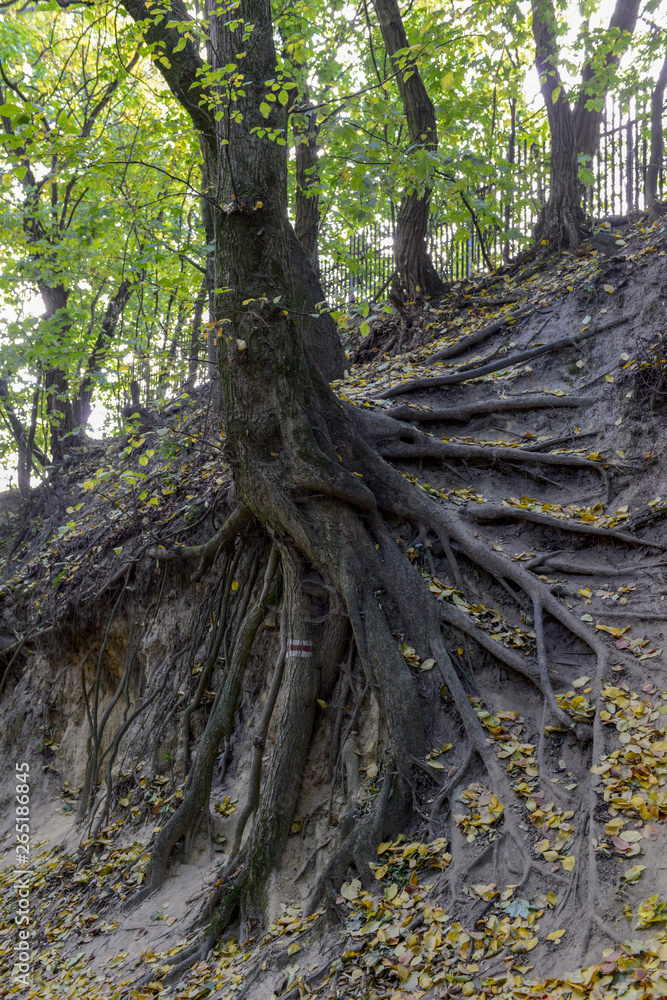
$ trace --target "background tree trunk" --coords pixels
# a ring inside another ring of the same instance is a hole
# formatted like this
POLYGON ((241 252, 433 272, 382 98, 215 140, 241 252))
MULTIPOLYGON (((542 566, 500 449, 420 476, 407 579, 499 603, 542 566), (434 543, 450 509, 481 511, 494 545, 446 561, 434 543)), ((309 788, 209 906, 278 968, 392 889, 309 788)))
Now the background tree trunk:
POLYGON ((293 118, 293 132, 295 143, 296 177, 295 208, 295 234, 308 256, 315 273, 319 278, 319 264, 318 247, 320 212, 318 160, 318 143, 319 127, 316 110, 309 111, 310 99, 306 88, 303 95, 304 110, 293 118))
MULTIPOLYGON (((436 150, 438 143, 435 110, 414 60, 398 57, 397 52, 410 47, 396 0, 373 0, 386 50, 391 61, 403 105, 412 149, 436 150)), ((427 251, 426 242, 430 213, 431 189, 427 186, 422 189, 415 189, 403 197, 398 212, 394 251, 396 266, 409 299, 413 299, 417 296, 436 297, 442 295, 445 286, 438 274, 427 251)))
POLYGON ((606 40, 615 44, 599 59, 594 52, 584 65, 579 96, 574 112, 575 142, 577 154, 586 154, 589 165, 599 148, 600 128, 607 93, 622 55, 634 32, 638 16, 641 0, 617 0, 606 34, 606 40), (600 107, 586 107, 594 101, 600 107))
POLYGON ((664 153, 663 118, 664 95, 667 84, 667 55, 664 60, 652 94, 651 103, 651 133, 650 156, 646 174, 645 204, 649 214, 649 221, 654 221, 660 207, 658 199, 658 180, 664 153))
POLYGON ((82 428, 79 436, 83 437, 91 412, 93 395, 95 386, 94 379, 95 373, 100 370, 105 352, 113 339, 120 317, 132 294, 134 286, 129 280, 123 280, 117 290, 108 303, 98 336, 88 361, 85 373, 81 380, 77 395, 72 404, 72 417, 74 426, 82 428))
MULTIPOLYGON (((516 97, 512 97, 509 101, 511 121, 510 122, 510 131, 508 145, 507 160, 509 164, 513 165, 515 161, 516 149, 516 97)), ((506 195, 506 202, 504 212, 504 230, 507 235, 511 225, 513 195, 510 189, 506 195)), ((511 244, 508 238, 503 246, 503 259, 507 264, 511 257, 511 244)))
POLYGON ((194 303, 191 331, 188 348, 188 372, 184 387, 185 391, 190 392, 194 389, 199 369, 199 351, 201 347, 201 328, 204 308, 209 299, 210 287, 208 268, 207 273, 203 276, 199 291, 194 303))
MULTIPOLYGON (((213 202, 215 195, 215 173, 210 178, 207 172, 209 161, 214 164, 217 171, 217 153, 212 145, 202 138, 200 142, 202 153, 201 172, 202 178, 201 219, 205 232, 206 244, 208 248, 206 262, 207 271, 206 276, 208 291, 207 297, 208 321, 211 325, 214 318, 214 266, 215 229, 213 215, 213 202)), ((220 412, 222 404, 219 374, 217 366, 217 354, 216 331, 209 325, 206 341, 206 377, 211 383, 211 404, 215 412, 220 412)))
MULTIPOLYGON (((57 462, 61 460, 66 449, 65 440, 70 438, 70 443, 76 443, 70 437, 76 426, 70 395, 70 387, 66 372, 60 367, 46 368, 44 379, 44 390, 46 401, 47 418, 49 423, 49 447, 52 461, 57 462)), ((69 293, 62 285, 51 287, 40 281, 40 291, 45 307, 44 321, 51 321, 58 326, 57 336, 59 340, 70 325, 67 309, 69 293)))
POLYGON ((536 238, 575 248, 580 242, 584 216, 580 201, 577 155, 575 141, 574 117, 559 74, 555 11, 551 0, 531 0, 533 33, 536 47, 536 66, 540 79, 540 86, 547 112, 551 136, 550 179, 549 198, 536 228, 536 238))
POLYGON ((17 446, 18 453, 17 472, 17 482, 19 490, 24 497, 28 495, 30 488, 31 471, 35 458, 44 468, 47 464, 47 458, 35 445, 34 441, 37 423, 39 398, 41 390, 39 381, 33 392, 30 427, 27 431, 16 413, 9 389, 7 376, 0 379, 0 405, 6 421, 10 428, 17 446))

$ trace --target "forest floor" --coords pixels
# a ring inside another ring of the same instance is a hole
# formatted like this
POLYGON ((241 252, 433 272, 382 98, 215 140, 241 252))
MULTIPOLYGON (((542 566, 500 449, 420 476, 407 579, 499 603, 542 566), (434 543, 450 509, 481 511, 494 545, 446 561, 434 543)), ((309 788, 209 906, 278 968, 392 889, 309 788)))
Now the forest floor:
MULTIPOLYGON (((4 576, 0 628, 5 667, 0 668, 0 735, 7 776, 0 784, 0 996, 35 998, 298 998, 498 997, 645 1000, 667 996, 667 658, 664 651, 667 616, 667 360, 667 222, 662 218, 648 231, 638 225, 615 230, 617 253, 605 257, 588 246, 504 277, 483 276, 460 284, 436 307, 401 317, 378 313, 367 338, 349 346, 357 361, 335 389, 343 401, 403 421, 401 438, 377 439, 381 452, 438 504, 463 516, 485 548, 534 575, 579 624, 576 636, 554 618, 536 623, 534 606, 506 580, 504 586, 427 537, 395 526, 407 559, 419 568, 450 629, 448 647, 457 663, 484 740, 509 785, 498 788, 475 762, 462 723, 453 716, 445 731, 435 715, 451 696, 433 660, 402 644, 433 706, 433 748, 423 763, 436 777, 417 791, 413 826, 379 845, 371 873, 347 872, 333 904, 306 916, 306 899, 333 851, 344 806, 354 799, 361 813, 379 793, 374 781, 382 764, 383 729, 358 677, 322 708, 286 856, 271 888, 266 926, 238 927, 176 984, 164 983, 171 959, 193 935, 199 908, 218 880, 248 779, 249 742, 234 744, 232 766, 221 760, 208 825, 157 893, 133 910, 122 905, 142 882, 154 831, 183 795, 182 757, 172 715, 154 720, 151 706, 116 762, 108 817, 101 828, 73 823, 90 749, 94 662, 99 653, 102 694, 124 693, 108 716, 118 732, 151 677, 182 692, 201 667, 177 676, 175 657, 212 577, 211 565, 164 559, 166 541, 188 530, 188 543, 205 541, 231 508, 231 479, 207 387, 148 419, 121 439, 93 443, 24 504, 12 493, 0 498, 4 576), (17 910, 13 762, 29 761, 31 778, 30 906, 34 932, 29 986, 14 975, 17 910), (125 682, 124 656, 141 622, 140 678, 125 682), (118 580, 136 608, 116 613, 118 580), (543 695, 554 687, 548 715, 543 695)), ((242 729, 250 730, 258 694, 251 671, 241 704, 242 729)), ((275 621, 268 615, 256 657, 275 655, 275 621)), ((205 690, 200 717, 215 695, 205 690)), ((195 741, 204 722, 192 717, 195 741)))

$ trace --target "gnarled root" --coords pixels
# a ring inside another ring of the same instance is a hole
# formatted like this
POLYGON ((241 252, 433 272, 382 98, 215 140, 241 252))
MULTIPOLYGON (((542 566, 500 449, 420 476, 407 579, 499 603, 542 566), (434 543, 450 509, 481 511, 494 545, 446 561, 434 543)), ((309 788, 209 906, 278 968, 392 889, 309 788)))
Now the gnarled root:
POLYGON ((234 714, 245 670, 255 637, 263 620, 267 604, 275 597, 274 580, 276 573, 278 556, 275 547, 269 556, 261 594, 242 621, 224 683, 216 698, 190 773, 182 802, 159 833, 152 850, 145 887, 128 901, 130 905, 136 905, 158 888, 165 879, 172 850, 180 839, 190 833, 200 821, 208 804, 215 762, 221 741, 231 735, 234 714))
POLYGON ((469 404, 462 403, 457 406, 445 407, 422 407, 415 404, 401 404, 380 412, 397 420, 410 423, 433 422, 444 422, 466 423, 471 420, 487 414, 511 413, 544 409, 578 408, 589 405, 594 401, 594 397, 580 396, 558 396, 534 393, 528 393, 507 398, 495 397, 491 400, 481 399, 469 404))

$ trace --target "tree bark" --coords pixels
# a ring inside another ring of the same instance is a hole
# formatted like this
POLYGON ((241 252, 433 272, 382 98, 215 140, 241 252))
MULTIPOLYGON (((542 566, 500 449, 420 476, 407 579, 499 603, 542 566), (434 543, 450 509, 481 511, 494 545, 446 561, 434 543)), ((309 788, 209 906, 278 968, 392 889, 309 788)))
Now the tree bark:
MULTIPOLYGON (((512 166, 515 161, 516 139, 516 97, 511 97, 509 101, 511 121, 510 122, 510 133, 508 143, 507 162, 512 166)), ((512 194, 510 189, 505 196, 507 200, 504 209, 504 229, 506 235, 509 232, 512 219, 512 194)), ((506 263, 509 262, 511 255, 510 240, 506 239, 503 249, 503 259, 506 263)))
MULTIPOLYGON (((417 64, 412 58, 398 55, 400 51, 410 48, 398 5, 397 0, 373 0, 386 50, 391 60, 404 110, 412 150, 437 151, 438 142, 435 109, 422 80, 417 64)), ((436 298, 443 294, 445 286, 438 274, 427 251, 426 240, 430 215, 431 189, 428 185, 420 187, 413 184, 412 189, 405 194, 399 206, 394 248, 396 266, 409 300, 420 296, 436 298)))
POLYGON ((574 117, 559 72, 555 13, 552 0, 531 0, 533 33, 536 47, 536 66, 540 79, 540 86, 547 112, 551 138, 549 197, 537 225, 536 239, 544 239, 559 246, 564 245, 574 248, 580 243, 584 216, 580 201, 577 152, 575 142, 574 117))
POLYGON ((43 466, 47 466, 47 459, 43 452, 35 446, 34 441, 37 422, 39 397, 41 389, 38 382, 33 392, 30 427, 27 431, 16 413, 8 386, 7 377, 2 377, 0 381, 0 404, 17 446, 18 453, 17 474, 17 481, 19 490, 23 496, 27 496, 30 489, 31 471, 34 459, 43 466))
POLYGON ((590 164, 598 149, 600 136, 600 127, 606 97, 619 62, 634 32, 642 0, 617 0, 603 43, 598 48, 585 63, 582 73, 581 88, 574 112, 575 144, 577 154, 585 154, 590 164))
POLYGON ((667 84, 667 55, 664 60, 652 94, 651 103, 651 130, 650 159, 646 173, 645 206, 649 214, 649 221, 654 221, 660 209, 661 205, 658 199, 658 180, 664 153, 663 118, 664 95, 667 84))

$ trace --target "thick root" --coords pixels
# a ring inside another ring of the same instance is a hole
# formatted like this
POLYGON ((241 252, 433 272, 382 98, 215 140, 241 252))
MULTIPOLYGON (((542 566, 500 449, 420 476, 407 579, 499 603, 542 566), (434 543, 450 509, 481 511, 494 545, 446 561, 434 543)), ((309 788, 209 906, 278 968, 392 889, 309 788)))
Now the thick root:
POLYGON ((445 375, 406 380, 374 395, 378 399, 388 399, 411 392, 433 389, 451 385, 457 385, 496 371, 504 370, 546 354, 573 346, 609 329, 613 329, 628 321, 633 317, 627 316, 585 330, 580 333, 560 339, 549 344, 539 346, 511 355, 505 355, 499 359, 475 366, 465 366, 465 370, 445 375))
POLYGON ((492 445, 473 445, 442 441, 404 424, 383 413, 373 412, 360 409, 355 409, 355 418, 384 458, 406 461, 425 458, 511 464, 532 467, 542 465, 573 469, 586 469, 600 475, 606 485, 607 500, 610 494, 610 482, 606 469, 600 464, 578 455, 568 454, 544 454, 515 447, 492 445))
POLYGON ((429 363, 447 360, 458 356, 464 353, 472 347, 483 343, 505 327, 513 325, 520 319, 524 319, 531 315, 536 309, 532 304, 523 308, 504 315, 476 332, 461 339, 452 345, 441 349, 428 358, 429 363))
POLYGON ((483 399, 473 403, 449 407, 421 407, 416 404, 402 404, 381 412, 397 420, 413 423, 424 422, 451 422, 466 423, 471 420, 487 414, 510 413, 546 409, 577 408, 590 405, 594 400, 589 396, 558 396, 538 394, 524 394, 511 398, 496 397, 491 400, 483 399))
POLYGON ((553 517, 549 515, 522 508, 489 504, 466 508, 466 516, 482 523, 487 523, 503 520, 512 520, 523 521, 541 525, 549 528, 582 535, 600 538, 612 539, 634 547, 645 547, 665 551, 665 546, 638 538, 628 533, 617 529, 600 527, 562 518, 553 517))

